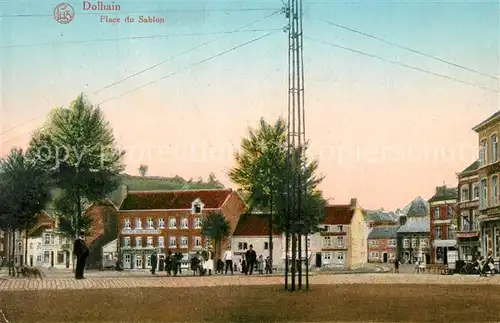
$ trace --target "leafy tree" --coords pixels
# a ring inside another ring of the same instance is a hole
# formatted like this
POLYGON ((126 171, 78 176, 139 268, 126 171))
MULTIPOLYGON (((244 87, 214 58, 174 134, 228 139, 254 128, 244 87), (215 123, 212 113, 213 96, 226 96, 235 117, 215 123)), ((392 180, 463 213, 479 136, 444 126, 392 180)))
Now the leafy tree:
POLYGON ((146 176, 148 170, 148 166, 143 164, 142 163, 138 169, 139 173, 142 177, 146 176))
POLYGON ((224 188, 224 185, 218 181, 214 173, 210 173, 208 177, 207 182, 210 186, 217 188, 224 188))
POLYGON ((235 154, 236 166, 229 173, 229 177, 233 182, 237 184, 247 197, 250 210, 257 208, 268 211, 271 215, 269 218, 269 253, 271 265, 272 266, 273 245, 272 241, 273 223, 274 214, 273 209, 278 187, 283 186, 283 181, 285 181, 286 159, 286 124, 284 119, 280 118, 273 124, 269 124, 262 117, 256 130, 250 127, 248 137, 242 139, 240 152, 235 154))
MULTIPOLYGON (((24 259, 27 259, 27 246, 28 232, 36 223, 37 217, 50 199, 50 187, 51 181, 44 169, 39 167, 33 160, 28 158, 22 149, 13 149, 6 158, 0 159, 0 175, 2 202, 2 210, 0 210, 1 219, 0 224, 4 229, 13 235, 15 231, 24 231, 26 242, 25 244, 24 259)), ((14 255, 15 247, 13 242, 12 247, 12 258, 14 255)))
POLYGON ((58 214, 71 224, 71 228, 66 227, 66 234, 73 234, 81 230, 84 225, 82 217, 83 208, 82 201, 94 202, 101 199, 118 188, 120 182, 119 173, 125 168, 122 162, 125 152, 116 148, 115 139, 110 126, 100 109, 94 106, 80 95, 71 104, 69 108, 57 108, 52 111, 43 130, 35 134, 29 145, 30 156, 43 168, 52 170, 57 186, 62 189, 63 193, 55 204, 59 207, 58 214), (68 205, 73 203, 74 207, 68 205))
POLYGON ((202 220, 201 229, 201 234, 205 237, 211 238, 214 242, 214 248, 215 246, 214 254, 219 255, 222 249, 221 243, 228 237, 230 233, 230 225, 228 221, 221 212, 211 212, 206 215, 202 220))

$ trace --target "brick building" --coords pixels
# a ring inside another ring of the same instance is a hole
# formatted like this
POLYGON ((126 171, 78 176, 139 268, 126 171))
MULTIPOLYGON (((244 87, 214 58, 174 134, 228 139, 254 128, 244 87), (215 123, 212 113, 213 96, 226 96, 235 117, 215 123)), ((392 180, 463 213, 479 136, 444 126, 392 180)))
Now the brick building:
POLYGON ((393 225, 391 226, 380 226, 374 227, 371 231, 368 236, 368 261, 376 263, 383 263, 392 262, 396 258, 397 252, 397 233, 399 226, 393 225))
POLYGON ((459 259, 472 261, 479 250, 479 227, 477 223, 479 204, 479 189, 478 170, 479 162, 476 161, 461 172, 457 174, 458 180, 458 188, 459 192, 458 197, 458 201, 456 205, 457 242, 459 253, 459 259))
POLYGON ((201 190, 129 192, 119 208, 118 229, 118 246, 122 259, 124 268, 150 268, 150 255, 154 250, 158 251, 160 261, 165 258, 168 251, 183 253, 185 261, 189 254, 210 246, 210 242, 201 235, 201 228, 202 218, 211 212, 220 212, 228 219, 230 226, 230 233, 234 232, 240 216, 246 209, 246 205, 238 193, 230 189, 214 189, 210 190, 201 190))
POLYGON ((428 263, 430 262, 430 256, 429 233, 430 228, 428 207, 428 203, 421 197, 418 197, 402 210, 402 214, 399 218, 399 227, 397 231, 397 256, 402 263, 414 263, 418 260, 428 263))
POLYGON ((486 256, 490 251, 497 262, 500 260, 500 209, 499 192, 500 162, 498 148, 498 139, 500 135, 500 110, 494 114, 473 128, 478 135, 479 143, 479 163, 478 168, 479 190, 479 215, 477 219, 479 225, 480 233, 481 255, 486 256))
POLYGON ((438 264, 448 264, 448 251, 455 251, 457 246, 456 233, 454 226, 455 205, 457 201, 458 195, 457 188, 449 188, 445 186, 438 186, 435 193, 428 201, 429 205, 430 219, 430 239, 432 248, 431 255, 431 263, 438 264))

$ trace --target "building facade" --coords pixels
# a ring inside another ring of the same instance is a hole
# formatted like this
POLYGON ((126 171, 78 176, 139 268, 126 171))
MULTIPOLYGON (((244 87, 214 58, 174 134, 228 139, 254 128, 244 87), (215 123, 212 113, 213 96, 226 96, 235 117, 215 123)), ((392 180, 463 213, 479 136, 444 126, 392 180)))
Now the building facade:
POLYGON ((397 256, 402 263, 408 263, 413 264, 418 260, 426 263, 430 263, 430 258, 431 248, 429 242, 430 220, 429 222, 428 203, 420 197, 418 197, 403 209, 402 214, 399 218, 399 227, 397 231, 397 256))
POLYGON ((456 230, 454 221, 455 215, 455 205, 457 201, 457 188, 449 188, 445 186, 436 187, 436 193, 428 200, 430 216, 430 239, 432 248, 431 255, 431 263, 436 264, 448 264, 448 252, 456 250, 457 245, 456 230))
POLYGON ((323 222, 320 227, 323 229, 320 233, 316 234, 311 237, 311 248, 315 253, 315 264, 317 268, 324 267, 344 267, 352 269, 361 266, 367 262, 367 229, 362 210, 359 206, 356 199, 351 199, 351 203, 346 205, 328 205, 325 209, 325 216, 323 222))
MULTIPOLYGON (((253 213, 251 214, 245 214, 240 217, 237 225, 231 240, 231 250, 233 251, 236 261, 239 262, 252 244, 258 258, 261 254, 265 260, 270 255, 269 238, 269 214, 263 214, 253 213)), ((273 231, 273 239, 272 243, 273 247, 273 251, 272 255, 273 261, 273 266, 280 268, 284 263, 282 260, 282 249, 283 251, 282 241, 284 241, 279 233, 273 231)))
MULTIPOLYGON (((246 205, 237 192, 230 189, 215 189, 213 190, 200 190, 132 192, 128 192, 118 211, 118 240, 119 252, 124 268, 130 269, 134 268, 139 269, 150 268, 150 257, 154 250, 158 252, 160 262, 164 259, 169 250, 173 253, 179 252, 183 254, 185 263, 190 255, 204 248, 212 247, 208 238, 202 237, 201 232, 202 218, 212 212, 221 212, 230 223, 230 233, 234 232, 240 216, 246 210, 246 205)), ((230 245, 230 241, 225 241, 222 247, 230 245)))
POLYGON ((374 227, 368 235, 368 261, 372 263, 385 263, 392 262, 395 260, 397 253, 397 231, 399 227, 395 225, 390 226, 380 226, 374 227))
POLYGON ((486 256, 490 251, 498 262, 500 258, 500 205, 499 201, 500 163, 498 149, 498 139, 500 135, 500 111, 499 111, 473 128, 478 135, 479 143, 479 163, 478 167, 479 191, 479 212, 478 221, 480 232, 481 255, 486 256))
POLYGON ((477 223, 479 208, 479 195, 480 197, 478 170, 479 162, 477 160, 461 172, 457 174, 458 180, 458 200, 456 206, 456 216, 455 220, 457 228, 457 243, 459 254, 459 260, 473 261, 480 249, 479 233, 479 227, 477 223))
POLYGON ((7 260, 7 235, 4 231, 0 230, 0 265, 7 260))

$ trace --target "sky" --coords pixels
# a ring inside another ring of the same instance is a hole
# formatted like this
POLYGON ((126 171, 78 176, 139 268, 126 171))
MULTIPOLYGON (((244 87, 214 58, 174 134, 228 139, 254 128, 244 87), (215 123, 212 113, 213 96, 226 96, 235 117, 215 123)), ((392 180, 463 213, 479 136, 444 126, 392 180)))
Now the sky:
MULTIPOLYGON (((69 1, 75 12, 73 21, 66 24, 58 23, 52 16, 58 1, 0 0, 1 52, 0 149, 3 156, 13 147, 25 147, 32 132, 43 124, 47 113, 54 107, 67 106, 81 93, 101 107, 112 126, 119 147, 126 150, 127 173, 138 174, 139 164, 149 165, 149 175, 206 178, 211 171, 227 186, 235 188, 226 175, 234 163, 233 154, 250 127, 255 127, 262 116, 271 123, 287 112, 287 54, 288 38, 283 29, 287 22, 283 14, 273 14, 284 6, 280 0, 270 1, 113 1, 121 7, 118 12, 83 11, 83 1, 69 1), (138 22, 140 15, 161 18, 164 22, 147 24, 138 22), (121 19, 121 23, 104 23, 104 17, 121 19), (127 17, 135 18, 133 23, 125 23, 127 17)), ((456 174, 477 159, 477 135, 470 129, 499 109, 500 29, 498 1, 304 1, 304 50, 306 134, 311 143, 308 155, 319 160, 321 174, 325 175, 321 188, 331 203, 346 203, 354 196, 363 207, 392 209, 403 207, 418 195, 430 199, 438 185, 457 186, 456 174), (336 23, 445 60, 492 77, 477 74, 363 35, 332 26, 323 21, 336 23), (415 67, 432 74, 390 63, 386 60, 415 67), (451 79, 479 85, 475 87, 451 79), (333 47, 317 40, 344 47, 333 47)))

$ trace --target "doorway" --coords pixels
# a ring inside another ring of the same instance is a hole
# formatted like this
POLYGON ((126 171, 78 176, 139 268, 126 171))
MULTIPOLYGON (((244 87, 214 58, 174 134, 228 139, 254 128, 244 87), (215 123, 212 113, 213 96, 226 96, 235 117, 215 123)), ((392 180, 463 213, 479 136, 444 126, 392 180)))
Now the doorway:
POLYGON ((33 255, 30 255, 30 267, 33 267, 33 255))
POLYGON ((322 264, 322 253, 316 253, 316 259, 315 264, 316 262, 316 268, 321 268, 322 264))
POLYGON ((383 253, 383 263, 387 263, 388 261, 388 254, 387 253, 383 253))

